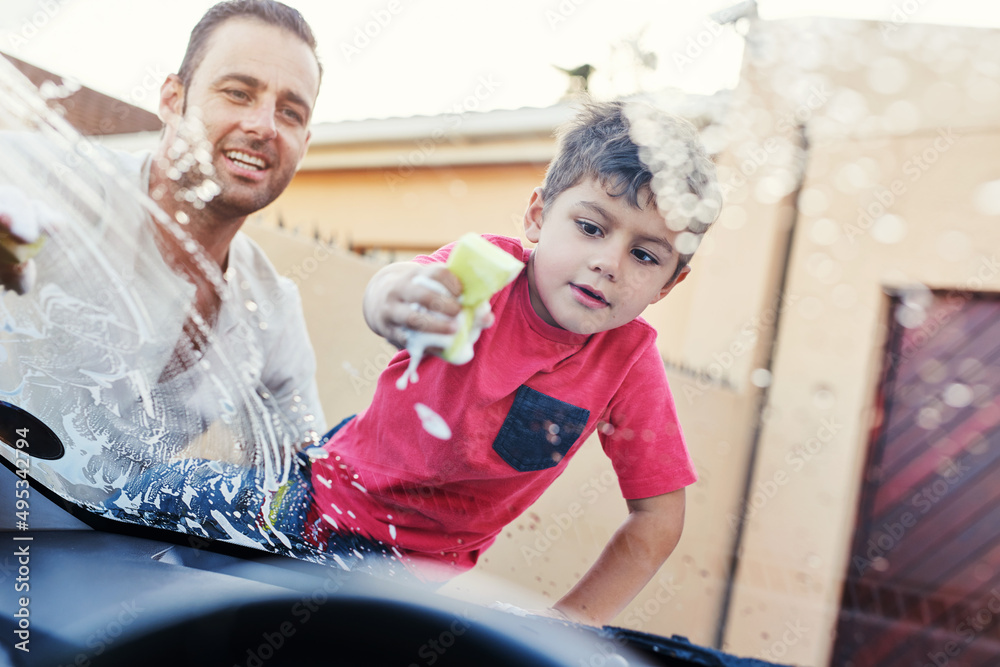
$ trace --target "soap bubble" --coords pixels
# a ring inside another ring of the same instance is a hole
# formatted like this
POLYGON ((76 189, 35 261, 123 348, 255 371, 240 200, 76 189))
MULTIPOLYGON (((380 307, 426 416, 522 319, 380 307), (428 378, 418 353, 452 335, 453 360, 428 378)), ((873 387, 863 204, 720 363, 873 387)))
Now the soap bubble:
POLYGON ((868 84, 875 92, 886 95, 898 93, 906 87, 909 79, 909 66, 900 59, 889 56, 885 56, 875 60, 868 68, 867 77, 868 84))
POLYGON ((765 388, 770 386, 772 380, 772 376, 771 372, 763 368, 758 368, 751 371, 750 380, 751 384, 759 388, 765 388))
POLYGON ((834 244, 841 238, 840 227, 837 222, 829 218, 820 218, 811 222, 808 230, 809 238, 817 245, 829 246, 834 244))
POLYGON ((943 401, 948 405, 953 407, 960 408, 967 406, 972 403, 973 397, 973 390, 967 385, 959 383, 953 383, 946 388, 943 394, 943 401))
POLYGON ((979 212, 989 216, 1000 215, 1000 180, 994 180, 982 184, 977 187, 974 193, 973 198, 974 205, 979 212))
POLYGON ((907 231, 907 226, 905 221, 900 216, 893 214, 887 214, 876 219, 871 229, 871 234, 873 239, 880 243, 888 245, 899 243, 905 238, 907 231))

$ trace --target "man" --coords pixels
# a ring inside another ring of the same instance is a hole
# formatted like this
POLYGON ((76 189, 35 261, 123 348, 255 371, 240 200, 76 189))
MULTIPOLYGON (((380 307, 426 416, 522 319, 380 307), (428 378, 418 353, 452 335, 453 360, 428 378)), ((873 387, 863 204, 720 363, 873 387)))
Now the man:
MULTIPOLYGON (((113 263, 133 267, 136 275, 153 273, 160 259, 184 284, 163 286, 163 293, 140 296, 159 317, 156 321, 176 343, 166 363, 143 366, 162 394, 181 399, 164 411, 134 377, 115 379, 129 385, 115 396, 131 393, 136 404, 125 411, 118 404, 108 414, 129 428, 151 416, 162 417, 159 423, 192 438, 221 424, 232 424, 232 401, 218 400, 217 390, 231 389, 231 382, 209 382, 206 369, 219 369, 218 359, 269 404, 277 404, 291 434, 299 444, 326 430, 315 381, 315 360, 305 328, 298 291, 290 280, 280 277, 260 249, 239 231, 248 215, 268 205, 287 187, 306 151, 310 137, 309 124, 322 76, 312 31, 297 11, 274 0, 234 0, 213 6, 193 30, 179 73, 168 77, 161 87, 160 114, 165 125, 156 151, 142 159, 111 152, 108 161, 135 181, 198 246, 196 253, 187 252, 185 235, 176 233, 163 221, 141 220, 132 247, 106 249, 113 263), (178 294, 185 298, 181 316, 160 302, 175 301, 178 294)), ((0 283, 20 294, 30 290, 37 269, 24 251, 45 230, 48 206, 8 187, 0 191, 0 240, 7 251, 0 250, 0 283)), ((270 433, 271 421, 250 414, 251 427, 270 433)), ((259 398, 244 390, 239 396, 252 403, 259 398)), ((157 285, 157 279, 147 277, 144 285, 157 285)), ((102 379, 99 391, 114 383, 102 379)))

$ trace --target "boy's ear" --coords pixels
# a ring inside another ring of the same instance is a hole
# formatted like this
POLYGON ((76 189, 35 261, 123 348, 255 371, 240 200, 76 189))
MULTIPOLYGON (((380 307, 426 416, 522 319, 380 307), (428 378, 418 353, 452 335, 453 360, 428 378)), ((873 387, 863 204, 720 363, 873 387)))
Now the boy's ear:
POLYGON ((524 230, 526 238, 533 243, 537 243, 540 237, 540 232, 543 220, 543 211, 544 205, 541 187, 536 187, 533 191, 526 211, 524 215, 524 230))
POLYGON ((183 115, 185 92, 184 87, 179 77, 175 74, 169 74, 161 87, 160 96, 159 111, 160 119, 167 125, 176 125, 179 120, 183 115))
POLYGON ((691 271, 691 265, 686 265, 674 279, 669 282, 660 290, 655 298, 650 303, 650 305, 659 301, 669 294, 674 287, 685 279, 691 271))

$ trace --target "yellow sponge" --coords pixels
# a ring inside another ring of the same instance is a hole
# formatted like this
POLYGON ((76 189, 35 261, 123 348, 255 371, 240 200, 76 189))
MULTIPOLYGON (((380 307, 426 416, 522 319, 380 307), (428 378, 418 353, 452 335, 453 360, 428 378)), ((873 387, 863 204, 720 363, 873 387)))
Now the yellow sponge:
POLYGON ((473 339, 473 326, 476 316, 476 309, 487 303, 491 297, 515 279, 525 267, 523 263, 477 234, 469 233, 458 240, 447 260, 446 267, 460 279, 463 289, 460 299, 463 309, 459 317, 459 328, 452 342, 441 356, 446 360, 459 365, 472 359, 472 345, 478 337, 478 330, 473 339))
POLYGON ((27 261, 37 255, 45 243, 46 236, 42 235, 35 241, 29 244, 25 244, 15 241, 12 236, 4 231, 0 231, 0 263, 13 264, 20 264, 27 261))

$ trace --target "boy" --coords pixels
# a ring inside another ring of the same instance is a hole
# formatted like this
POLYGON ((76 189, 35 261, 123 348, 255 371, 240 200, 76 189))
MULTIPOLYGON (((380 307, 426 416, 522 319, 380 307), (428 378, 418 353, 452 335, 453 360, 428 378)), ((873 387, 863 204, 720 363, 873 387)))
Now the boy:
MULTIPOLYGON (((397 390, 397 381, 407 369, 409 354, 400 351, 380 377, 372 406, 334 431, 324 446, 325 457, 312 460, 313 504, 307 522, 309 538, 320 547, 353 535, 384 544, 428 579, 445 578, 471 568, 503 527, 528 508, 555 479, 588 436, 596 430, 617 472, 630 514, 583 579, 553 607, 555 612, 575 621, 603 625, 623 609, 663 564, 681 536, 685 488, 696 478, 681 435, 653 329, 639 317, 645 307, 662 299, 688 275, 690 254, 718 211, 713 167, 688 123, 653 111, 630 118, 621 102, 589 105, 562 137, 542 187, 533 191, 524 219, 525 236, 537 247, 528 251, 515 239, 487 235, 487 240, 527 264, 520 276, 490 300, 496 323, 481 333, 471 362, 458 366, 432 356, 420 365, 418 382, 397 390), (648 135, 637 147, 636 135, 648 135)), ((365 293, 364 314, 372 330, 401 347, 409 331, 453 333, 462 285, 443 265, 452 245, 431 255, 386 267, 373 278, 365 293), (427 286, 428 277, 447 288, 447 296, 427 286)))

